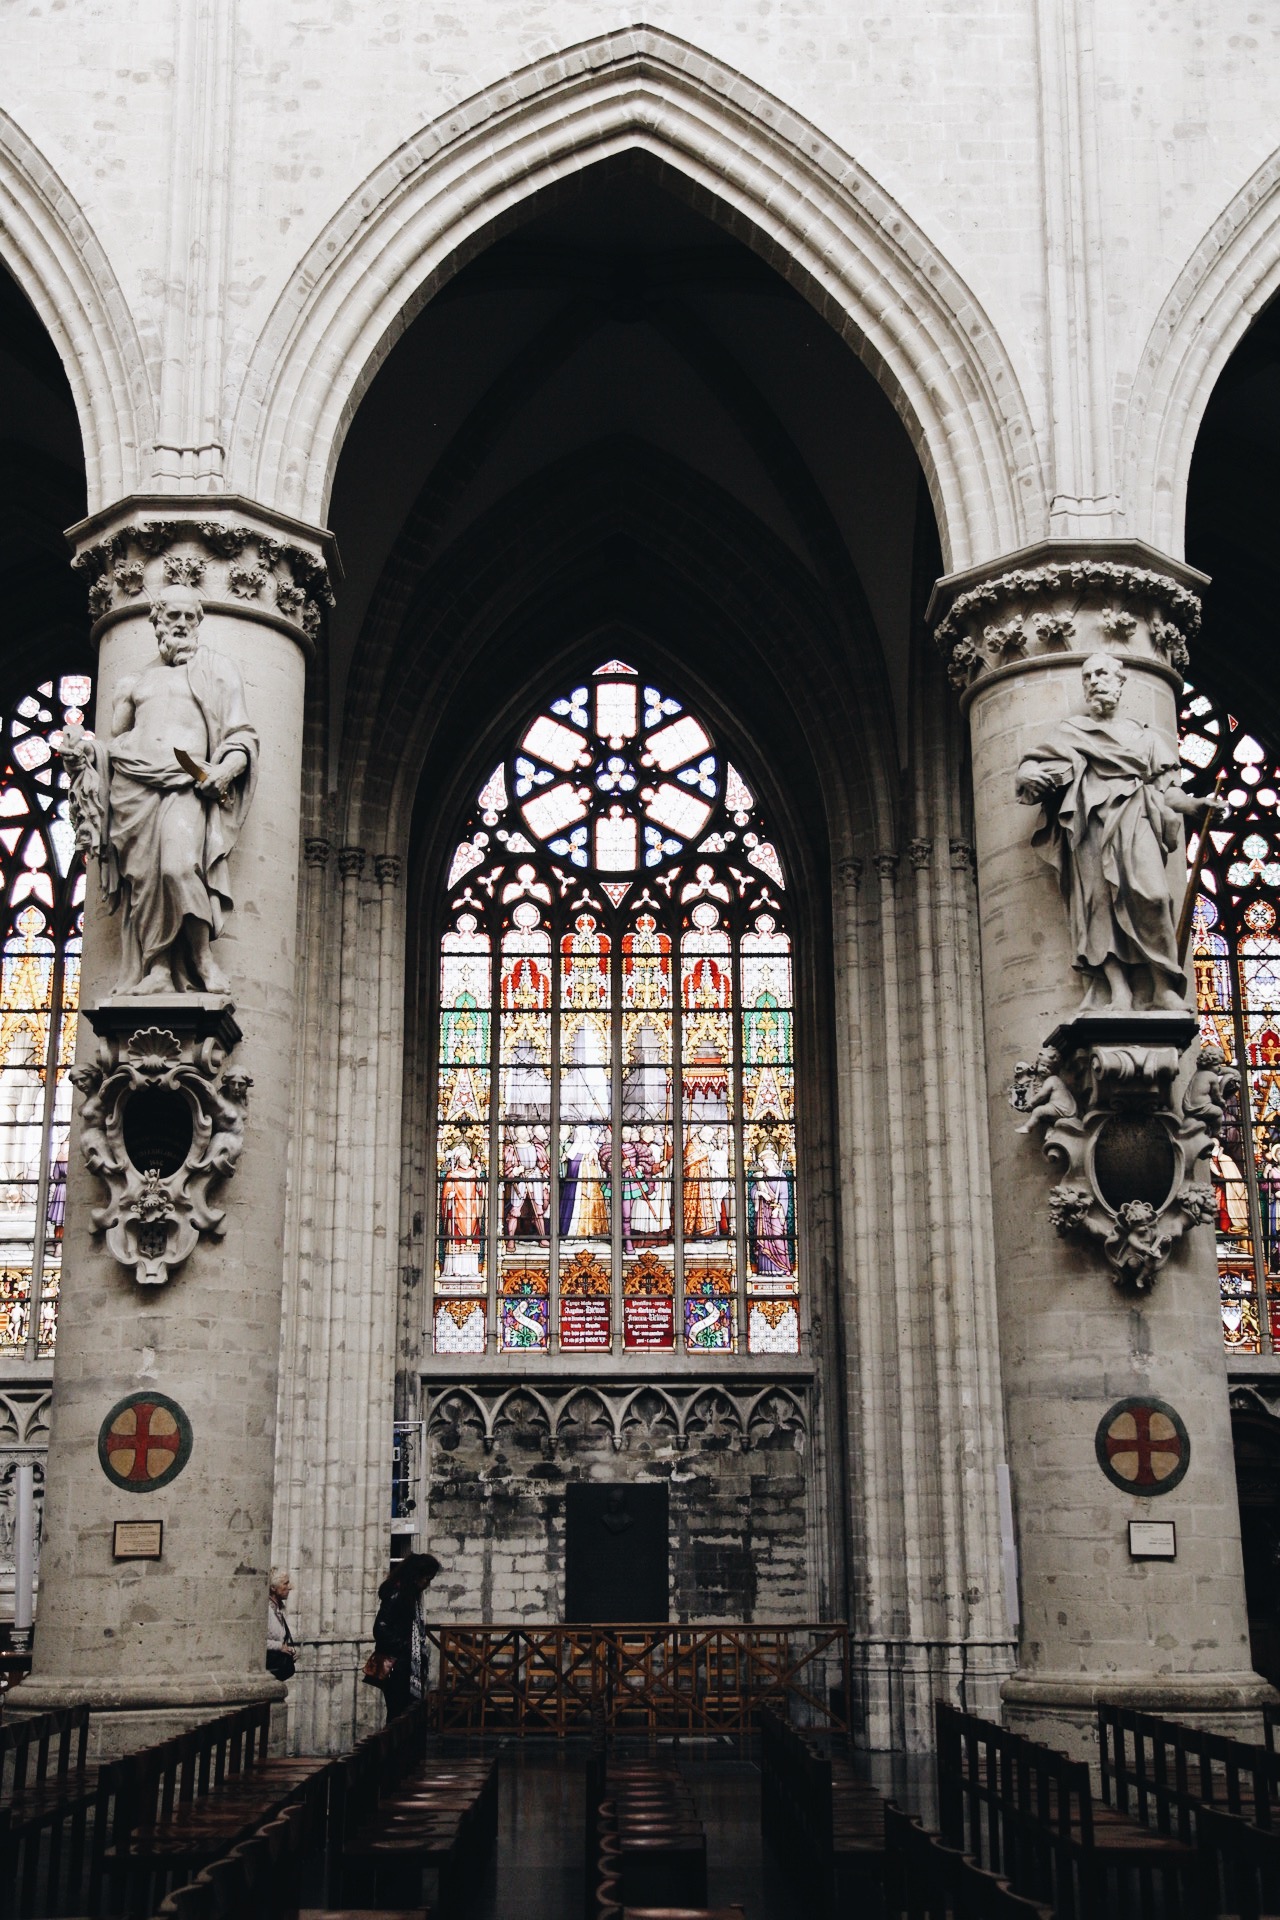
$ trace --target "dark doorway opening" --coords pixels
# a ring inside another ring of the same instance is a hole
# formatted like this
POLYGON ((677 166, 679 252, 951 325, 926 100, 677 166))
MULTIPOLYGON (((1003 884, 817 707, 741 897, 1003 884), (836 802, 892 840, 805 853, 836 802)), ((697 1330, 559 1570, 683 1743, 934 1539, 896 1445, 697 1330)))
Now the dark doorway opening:
POLYGON ((569 1485, 566 1489, 566 1620, 571 1623, 665 1623, 669 1620, 668 1539, 668 1487, 664 1484, 640 1486, 618 1483, 569 1485))

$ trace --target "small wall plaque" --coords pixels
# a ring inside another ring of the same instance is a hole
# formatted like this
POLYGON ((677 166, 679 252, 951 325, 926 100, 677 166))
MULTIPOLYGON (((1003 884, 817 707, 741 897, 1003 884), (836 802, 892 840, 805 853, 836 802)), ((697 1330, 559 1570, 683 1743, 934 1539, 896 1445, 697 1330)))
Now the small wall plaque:
POLYGON ((1130 1521, 1129 1526, 1129 1550, 1131 1559, 1176 1559, 1176 1526, 1174 1522, 1146 1521, 1130 1521))
POLYGON ((113 1543, 113 1558, 117 1560, 159 1560, 162 1556, 163 1520, 120 1520, 114 1524, 113 1543))

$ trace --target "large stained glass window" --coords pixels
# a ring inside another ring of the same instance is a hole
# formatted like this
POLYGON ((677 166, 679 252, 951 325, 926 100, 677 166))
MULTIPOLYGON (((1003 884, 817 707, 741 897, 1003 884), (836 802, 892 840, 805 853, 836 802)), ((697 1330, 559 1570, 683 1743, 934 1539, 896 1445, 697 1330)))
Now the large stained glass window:
POLYGON ((0 956, 0 1354, 42 1356, 52 1352, 56 1333, 71 1096, 67 1075, 72 1059, 78 1002, 85 871, 68 818, 68 779, 54 744, 63 725, 80 724, 92 690, 87 676, 71 675, 41 684, 4 712, 0 791, 0 877, 3 887, 3 947, 0 956))
MULTIPOLYGON (((1226 1347, 1246 1351, 1280 1351, 1280 763, 1236 718, 1191 687, 1185 688, 1180 718, 1184 780, 1193 792, 1220 792, 1229 810, 1209 822, 1190 940, 1203 1044, 1219 1047, 1226 1061, 1240 1070, 1248 1097, 1228 1100, 1221 1138, 1212 1156, 1211 1175, 1218 1199, 1217 1236, 1220 1297, 1226 1347)), ((1194 859, 1198 840, 1192 834, 1189 851, 1194 859)))
POLYGON ((611 660, 535 718, 484 784, 446 876, 447 922, 439 953, 437 1102, 431 1154, 435 1195, 433 1338, 438 1353, 587 1352, 796 1353, 800 1348, 791 944, 785 924, 785 875, 746 778, 722 757, 703 722, 623 661, 611 660))

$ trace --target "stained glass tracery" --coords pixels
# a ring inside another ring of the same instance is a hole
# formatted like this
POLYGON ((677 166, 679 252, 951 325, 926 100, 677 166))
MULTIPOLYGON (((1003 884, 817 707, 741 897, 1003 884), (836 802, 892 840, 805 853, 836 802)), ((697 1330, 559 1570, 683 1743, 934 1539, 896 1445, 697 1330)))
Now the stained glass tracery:
MULTIPOLYGON (((1246 1097, 1228 1100, 1221 1137, 1214 1149, 1209 1171, 1218 1197, 1217 1237, 1220 1301, 1226 1347, 1257 1352, 1267 1343, 1280 1352, 1280 762, 1230 713, 1188 685, 1179 714, 1184 783, 1196 793, 1220 792, 1228 810, 1208 822, 1199 889, 1193 913, 1191 947, 1202 1043, 1218 1047, 1226 1061, 1242 1072, 1246 1097)), ((1199 842, 1193 833, 1188 852, 1194 860, 1199 842)))
POLYGON ((69 817, 67 779, 55 745, 62 726, 80 724, 92 690, 87 676, 69 675, 39 684, 4 713, 0 773, 0 882, 4 900, 0 974, 0 1353, 37 1355, 52 1352, 56 1333, 71 1096, 69 1080, 78 1002, 85 873, 69 817))
POLYGON ((784 923, 785 873, 746 778, 721 756, 704 722, 621 660, 610 660, 535 716, 479 789, 472 817, 446 868, 447 926, 440 945, 434 1170, 436 1239, 433 1333, 437 1352, 661 1351, 797 1353, 800 1346, 791 942, 784 923))

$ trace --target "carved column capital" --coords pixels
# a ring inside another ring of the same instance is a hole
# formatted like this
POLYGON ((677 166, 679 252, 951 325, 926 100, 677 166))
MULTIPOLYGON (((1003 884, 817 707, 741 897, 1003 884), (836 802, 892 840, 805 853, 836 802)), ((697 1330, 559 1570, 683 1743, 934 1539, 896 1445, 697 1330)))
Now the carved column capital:
POLYGON ((359 878, 363 872, 366 859, 366 850, 360 847, 349 845, 339 848, 337 858, 339 873, 343 880, 359 878))
POLYGON ((375 856, 374 864, 376 877, 381 886, 395 886, 399 884, 402 876, 402 861, 399 855, 386 853, 375 856))
POLYGON ((864 872, 864 862, 858 858, 849 858, 838 861, 837 870, 841 883, 855 893, 859 892, 864 872))
POLYGON ((971 843, 953 838, 950 842, 950 861, 953 870, 973 873, 976 869, 976 856, 975 849, 971 843))
POLYGON ((927 613, 953 685, 964 696, 994 675, 1039 664, 1078 664, 1093 652, 1118 653, 1131 665, 1144 664, 1179 685, 1202 620, 1199 591, 1208 581, 1197 571, 1134 540, 1045 541, 982 567, 938 581, 927 613))
POLYGON ((112 622, 133 615, 166 586, 185 585, 199 593, 206 611, 261 621, 282 629, 310 650, 321 630, 325 609, 334 602, 331 574, 337 565, 332 536, 233 495, 187 499, 175 496, 134 496, 90 518, 70 531, 76 550, 71 566, 85 577, 95 640, 112 622))
POLYGON ((896 880, 900 860, 900 856, 894 851, 882 850, 875 853, 872 858, 882 884, 891 886, 896 880))
POLYGON ((933 845, 932 839, 917 837, 908 842, 908 855, 913 871, 920 872, 928 869, 931 864, 933 845))
POLYGON ((307 867, 315 869, 323 869, 327 867, 331 851, 330 841, 322 837, 309 837, 304 840, 304 856, 307 867))

